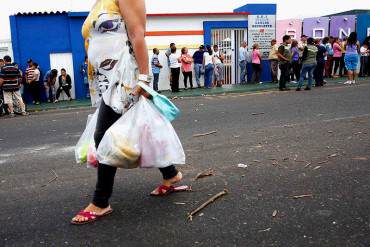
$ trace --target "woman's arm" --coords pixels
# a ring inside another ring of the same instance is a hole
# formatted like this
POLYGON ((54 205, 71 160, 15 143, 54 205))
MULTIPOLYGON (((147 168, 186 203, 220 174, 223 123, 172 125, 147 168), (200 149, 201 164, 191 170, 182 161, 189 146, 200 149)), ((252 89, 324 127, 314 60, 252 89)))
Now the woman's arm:
POLYGON ((128 36, 132 44, 136 59, 138 65, 139 73, 147 75, 149 74, 149 60, 147 47, 145 39, 146 19, 146 15, 145 0, 117 0, 119 5, 121 14, 124 20, 127 27, 128 36))
POLYGON ((72 85, 72 83, 70 75, 67 75, 67 80, 66 78, 67 82, 67 85, 70 86, 72 85))

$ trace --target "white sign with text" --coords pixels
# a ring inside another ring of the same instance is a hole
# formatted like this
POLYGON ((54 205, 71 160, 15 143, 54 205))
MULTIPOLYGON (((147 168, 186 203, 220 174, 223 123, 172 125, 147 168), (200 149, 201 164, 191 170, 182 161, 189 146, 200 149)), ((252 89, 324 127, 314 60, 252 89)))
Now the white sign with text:
POLYGON ((253 49, 252 48, 253 44, 258 43, 260 48, 261 55, 263 59, 268 59, 269 51, 271 47, 271 40, 276 38, 276 15, 249 15, 248 18, 248 42, 249 50, 253 49))

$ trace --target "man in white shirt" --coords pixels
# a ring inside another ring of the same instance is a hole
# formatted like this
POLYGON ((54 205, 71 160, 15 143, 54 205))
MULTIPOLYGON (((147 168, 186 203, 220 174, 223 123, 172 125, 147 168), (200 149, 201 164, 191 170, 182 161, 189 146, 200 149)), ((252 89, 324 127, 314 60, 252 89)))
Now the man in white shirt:
POLYGON ((247 63, 248 53, 246 40, 241 43, 241 47, 239 49, 239 57, 240 75, 240 84, 245 84, 247 81, 246 76, 247 78, 247 63))

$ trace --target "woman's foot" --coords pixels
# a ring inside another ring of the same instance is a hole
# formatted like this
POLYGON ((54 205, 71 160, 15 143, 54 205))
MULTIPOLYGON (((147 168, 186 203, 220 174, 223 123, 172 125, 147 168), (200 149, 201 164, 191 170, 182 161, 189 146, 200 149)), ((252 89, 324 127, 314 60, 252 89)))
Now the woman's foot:
MULTIPOLYGON (((168 180, 163 179, 162 184, 163 185, 167 187, 171 187, 170 186, 179 182, 182 180, 183 176, 181 172, 177 172, 179 173, 174 177, 168 180)), ((164 194, 167 192, 165 191, 159 187, 153 191, 152 190, 151 195, 158 196, 156 195, 164 194), (161 189, 163 191, 158 191, 161 189)))
MULTIPOLYGON (((97 218, 106 214, 107 214, 112 211, 111 205, 106 208, 100 208, 91 203, 83 210, 85 212, 89 212, 95 214, 96 214, 97 218)), ((72 219, 72 223, 84 223, 90 221, 88 217, 83 216, 79 214, 72 219)))

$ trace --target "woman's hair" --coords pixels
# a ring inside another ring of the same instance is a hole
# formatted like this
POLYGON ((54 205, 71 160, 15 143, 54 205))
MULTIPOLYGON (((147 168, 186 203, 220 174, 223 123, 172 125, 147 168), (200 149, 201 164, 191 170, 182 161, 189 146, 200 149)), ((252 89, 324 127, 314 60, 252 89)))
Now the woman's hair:
POLYGON ((62 72, 66 72, 66 69, 62 68, 61 71, 62 72))
POLYGON ((206 49, 209 54, 210 55, 214 54, 213 53, 212 47, 209 45, 208 46, 207 44, 206 49))
POLYGON ((181 53, 184 54, 185 54, 187 48, 185 47, 184 46, 181 50, 181 53))
POLYGON ((177 49, 176 47, 171 47, 171 53, 176 53, 177 49))
POLYGON ((253 45, 253 50, 258 49, 259 45, 260 44, 256 43, 253 45))
POLYGON ((339 37, 335 37, 334 39, 333 37, 333 45, 335 42, 339 42, 339 37))
POLYGON ((291 48, 297 47, 298 45, 298 41, 297 40, 293 40, 291 46, 291 48))
POLYGON ((329 41, 329 37, 325 37, 322 41, 323 44, 327 44, 329 41))
POLYGON ((357 42, 357 34, 356 32, 352 32, 352 34, 351 32, 347 40, 347 44, 350 45, 355 45, 357 42))
POLYGON ((285 42, 289 40, 290 38, 291 40, 291 36, 287 35, 284 35, 283 38, 283 42, 285 42))
POLYGON ((314 39, 311 37, 307 39, 307 44, 314 45, 314 39))
POLYGON ((271 42, 272 43, 270 44, 275 43, 278 41, 276 39, 272 39, 271 42))

